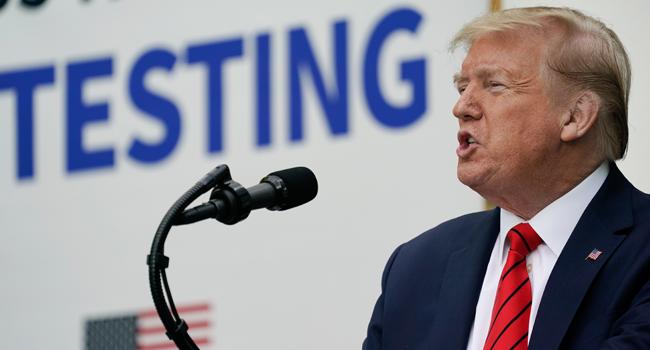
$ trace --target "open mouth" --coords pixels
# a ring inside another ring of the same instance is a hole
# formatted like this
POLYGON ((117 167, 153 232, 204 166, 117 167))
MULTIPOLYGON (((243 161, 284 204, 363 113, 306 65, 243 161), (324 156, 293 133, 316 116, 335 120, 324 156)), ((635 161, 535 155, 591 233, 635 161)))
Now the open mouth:
POLYGON ((473 136, 468 133, 464 132, 460 132, 462 133, 459 133, 458 138, 459 144, 461 148, 466 148, 476 143, 476 141, 473 136))
POLYGON ((457 155, 460 157, 465 157, 469 156, 471 150, 475 148, 474 144, 479 145, 473 136, 466 132, 459 132, 458 137, 459 145, 457 149, 457 155))

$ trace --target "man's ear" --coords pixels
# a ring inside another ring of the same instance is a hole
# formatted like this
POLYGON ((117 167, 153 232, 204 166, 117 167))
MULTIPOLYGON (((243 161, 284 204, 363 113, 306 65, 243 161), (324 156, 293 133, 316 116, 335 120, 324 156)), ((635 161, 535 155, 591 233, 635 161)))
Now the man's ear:
POLYGON ((572 100, 572 108, 567 114, 561 129, 561 139, 566 142, 575 140, 583 136, 591 129, 597 118, 600 108, 600 101, 597 95, 590 91, 584 91, 577 95, 579 98, 572 100))

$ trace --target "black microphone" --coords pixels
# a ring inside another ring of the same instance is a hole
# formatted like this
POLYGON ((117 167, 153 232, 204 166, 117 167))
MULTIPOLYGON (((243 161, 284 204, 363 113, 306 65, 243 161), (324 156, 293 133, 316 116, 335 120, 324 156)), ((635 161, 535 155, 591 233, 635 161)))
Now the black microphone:
POLYGON ((229 180, 218 186, 213 190, 209 202, 184 211, 174 220, 174 225, 180 225, 189 224, 209 218, 215 218, 219 221, 230 225, 234 224, 246 218, 251 210, 265 207, 270 210, 287 210, 304 204, 315 198, 318 190, 318 186, 316 178, 312 171, 305 167, 296 167, 271 173, 262 179, 259 184, 246 189, 235 181, 229 180))

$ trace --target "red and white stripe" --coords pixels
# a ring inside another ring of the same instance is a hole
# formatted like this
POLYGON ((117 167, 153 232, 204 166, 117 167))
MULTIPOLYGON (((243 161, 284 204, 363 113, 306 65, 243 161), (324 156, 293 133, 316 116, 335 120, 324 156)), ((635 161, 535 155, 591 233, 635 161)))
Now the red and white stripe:
MULTIPOLYGON (((169 339, 165 333, 166 331, 155 309, 139 313, 137 319, 137 350, 157 350, 176 349, 175 343, 169 339)), ((202 304, 188 305, 177 308, 179 315, 188 325, 188 333, 196 344, 203 350, 210 349, 211 341, 210 337, 211 325, 210 316, 211 306, 207 303, 202 304)))

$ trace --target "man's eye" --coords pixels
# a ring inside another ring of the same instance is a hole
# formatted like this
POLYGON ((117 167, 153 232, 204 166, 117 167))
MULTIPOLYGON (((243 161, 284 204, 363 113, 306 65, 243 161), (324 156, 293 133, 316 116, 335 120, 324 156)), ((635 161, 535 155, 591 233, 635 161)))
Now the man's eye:
POLYGON ((490 82, 490 86, 493 87, 500 87, 504 86, 503 84, 496 82, 490 82))

